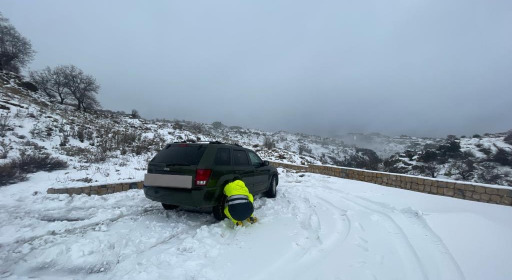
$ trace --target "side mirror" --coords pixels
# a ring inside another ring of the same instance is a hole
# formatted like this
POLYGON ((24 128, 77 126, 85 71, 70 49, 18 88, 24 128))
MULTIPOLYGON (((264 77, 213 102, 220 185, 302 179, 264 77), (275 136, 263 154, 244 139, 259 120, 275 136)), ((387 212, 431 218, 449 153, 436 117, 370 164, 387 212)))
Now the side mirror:
POLYGON ((269 166, 270 165, 269 161, 265 160, 265 162, 264 160, 262 166, 269 166))

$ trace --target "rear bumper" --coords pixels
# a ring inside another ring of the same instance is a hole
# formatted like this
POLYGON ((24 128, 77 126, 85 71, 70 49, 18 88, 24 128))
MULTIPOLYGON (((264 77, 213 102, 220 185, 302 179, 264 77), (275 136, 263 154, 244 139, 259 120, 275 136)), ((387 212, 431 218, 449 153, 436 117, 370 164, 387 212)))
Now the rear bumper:
POLYGON ((167 204, 189 207, 202 208, 212 207, 218 205, 221 201, 222 192, 220 195, 218 189, 214 188, 186 189, 180 189, 164 187, 144 186, 144 193, 147 198, 151 200, 167 204))

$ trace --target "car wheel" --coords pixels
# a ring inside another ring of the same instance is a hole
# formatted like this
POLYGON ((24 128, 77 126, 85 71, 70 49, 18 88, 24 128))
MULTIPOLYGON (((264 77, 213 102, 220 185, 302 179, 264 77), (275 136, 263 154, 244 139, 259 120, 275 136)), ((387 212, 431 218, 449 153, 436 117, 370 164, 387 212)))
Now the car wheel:
POLYGON ((180 206, 176 205, 162 203, 163 208, 166 210, 173 210, 178 208, 180 206))
POLYGON ((273 176, 270 182, 270 183, 268 190, 265 192, 265 196, 269 198, 275 198, 277 194, 277 180, 275 176, 273 176))
POLYGON ((214 206, 212 210, 213 211, 213 215, 216 220, 221 221, 225 219, 226 217, 225 213, 224 212, 224 206, 222 205, 216 205, 218 206, 214 206))
POLYGON ((212 209, 213 215, 216 220, 221 221, 225 219, 226 217, 225 213, 224 212, 226 197, 227 196, 223 196, 219 205, 213 207, 212 209))

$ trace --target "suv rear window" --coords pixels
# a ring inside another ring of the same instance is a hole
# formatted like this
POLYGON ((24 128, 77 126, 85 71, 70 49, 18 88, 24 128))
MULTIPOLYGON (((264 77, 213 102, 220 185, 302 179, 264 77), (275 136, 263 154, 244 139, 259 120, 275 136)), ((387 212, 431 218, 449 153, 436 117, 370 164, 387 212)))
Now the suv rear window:
POLYGON ((216 153, 215 162, 216 165, 231 165, 231 156, 230 149, 228 148, 219 148, 216 153))
POLYGON ((242 150, 234 150, 233 152, 234 158, 233 156, 234 161, 234 165, 244 166, 249 165, 250 165, 248 157, 246 152, 242 150))
POLYGON ((163 163, 167 165, 174 165, 183 166, 194 165, 198 165, 206 149, 206 145, 196 145, 178 144, 176 145, 171 145, 166 148, 158 153, 151 161, 153 163, 163 163))

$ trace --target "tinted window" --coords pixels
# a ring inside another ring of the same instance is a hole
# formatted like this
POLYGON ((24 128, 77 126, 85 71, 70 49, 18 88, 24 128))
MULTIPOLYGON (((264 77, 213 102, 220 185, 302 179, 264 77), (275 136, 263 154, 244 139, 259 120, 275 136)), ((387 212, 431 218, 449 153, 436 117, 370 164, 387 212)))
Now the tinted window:
POLYGON ((235 150, 234 149, 233 154, 234 165, 250 165, 249 160, 245 151, 241 150, 235 150))
POLYGON ((252 152, 247 152, 249 153, 249 157, 253 166, 261 166, 263 162, 262 161, 256 153, 252 152))
POLYGON ((191 165, 197 165, 202 157, 206 149, 206 145, 197 145, 179 144, 171 145, 167 147, 163 150, 158 153, 151 161, 153 163, 164 163, 168 165, 184 165, 182 166, 191 165))
POLYGON ((231 156, 230 149, 228 148, 220 148, 218 149, 217 150, 215 160, 215 165, 230 165, 231 163, 231 156))

